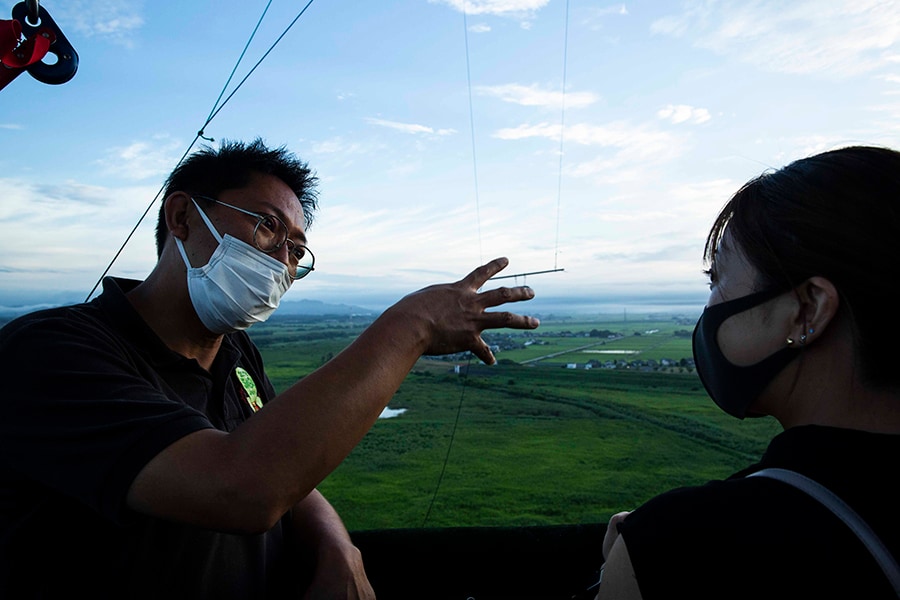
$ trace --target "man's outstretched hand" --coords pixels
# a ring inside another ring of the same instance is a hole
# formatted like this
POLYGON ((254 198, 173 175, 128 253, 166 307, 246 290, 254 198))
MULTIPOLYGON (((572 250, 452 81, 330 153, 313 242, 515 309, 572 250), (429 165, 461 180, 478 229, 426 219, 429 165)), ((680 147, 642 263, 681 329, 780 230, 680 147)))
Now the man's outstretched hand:
POLYGON ((423 347, 422 354, 433 355, 470 351, 488 365, 496 362, 492 352, 481 336, 484 330, 497 328, 534 329, 539 326, 539 319, 506 311, 491 311, 485 310, 511 302, 527 301, 535 296, 533 290, 528 286, 502 287, 482 292, 478 291, 488 280, 507 266, 507 258, 498 258, 472 271, 461 280, 454 283, 433 285, 408 295, 388 310, 402 312, 412 323, 420 323, 423 347))

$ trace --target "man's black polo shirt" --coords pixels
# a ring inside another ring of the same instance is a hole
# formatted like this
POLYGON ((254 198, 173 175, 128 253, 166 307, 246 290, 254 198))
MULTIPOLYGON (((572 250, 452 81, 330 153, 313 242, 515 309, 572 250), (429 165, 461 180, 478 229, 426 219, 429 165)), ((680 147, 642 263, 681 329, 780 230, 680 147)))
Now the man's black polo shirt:
POLYGON ((260 355, 245 332, 227 335, 209 373, 195 362, 169 350, 133 309, 124 294, 139 282, 108 278, 101 296, 88 303, 38 312, 13 321, 0 331, 0 371, 2 378, 0 433, 0 598, 57 598, 83 592, 92 597, 260 598, 283 553, 282 525, 261 536, 230 535, 148 517, 129 510, 125 502, 127 491, 141 468, 165 447, 188 434, 208 427, 231 431, 254 413, 235 370, 239 367, 250 375, 263 403, 275 395, 264 373, 260 355))

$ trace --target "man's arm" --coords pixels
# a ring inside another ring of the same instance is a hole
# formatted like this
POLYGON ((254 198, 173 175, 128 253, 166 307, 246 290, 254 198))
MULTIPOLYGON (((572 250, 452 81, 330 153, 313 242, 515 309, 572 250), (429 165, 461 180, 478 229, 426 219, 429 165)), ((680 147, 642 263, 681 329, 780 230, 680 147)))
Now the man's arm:
POLYGON ((318 491, 314 490, 291 510, 291 528, 288 534, 294 537, 295 543, 303 547, 305 553, 311 555, 314 567, 313 578, 304 598, 308 600, 319 599, 374 600, 375 596, 364 569, 361 553, 353 544, 347 531, 336 511, 318 491))
POLYGON ((308 495, 349 453, 370 428, 420 356, 470 350, 489 365, 495 360, 480 334, 487 328, 534 329, 538 320, 507 312, 485 310, 505 303, 530 299, 534 293, 527 287, 504 288, 478 293, 479 287, 508 264, 500 258, 476 270, 458 283, 432 286, 409 295, 387 310, 344 351, 270 402, 231 434, 209 429, 186 435, 153 458, 139 473, 128 492, 128 506, 141 512, 221 530, 256 532, 268 530, 288 510, 308 495))

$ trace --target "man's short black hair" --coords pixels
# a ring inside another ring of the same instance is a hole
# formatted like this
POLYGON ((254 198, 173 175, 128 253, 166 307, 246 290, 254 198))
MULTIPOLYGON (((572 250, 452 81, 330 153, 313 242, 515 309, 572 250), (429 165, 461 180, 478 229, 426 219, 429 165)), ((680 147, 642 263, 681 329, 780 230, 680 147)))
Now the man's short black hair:
MULTIPOLYGON (((249 143, 225 140, 217 150, 206 145, 190 155, 176 167, 167 179, 163 199, 175 192, 181 191, 196 195, 215 197, 225 190, 241 188, 248 185, 252 176, 259 174, 275 176, 286 184, 296 195, 301 203, 306 228, 312 223, 314 213, 317 207, 316 176, 310 170, 307 165, 284 147, 270 149, 258 138, 249 143)), ((157 253, 161 255, 168 233, 163 205, 160 210, 156 233, 157 253)))

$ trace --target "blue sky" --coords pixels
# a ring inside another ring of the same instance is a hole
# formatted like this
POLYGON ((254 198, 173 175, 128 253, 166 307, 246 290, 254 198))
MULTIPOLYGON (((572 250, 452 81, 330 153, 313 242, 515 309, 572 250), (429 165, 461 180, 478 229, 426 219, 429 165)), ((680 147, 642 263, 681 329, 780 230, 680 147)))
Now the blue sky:
MULTIPOLYGON (((700 259, 705 234, 718 208, 747 179, 810 153, 857 143, 900 147, 900 3, 888 1, 652 1, 619 3, 590 0, 316 0, 205 131, 216 140, 261 137, 273 145, 286 145, 307 161, 320 177, 320 213, 308 236, 318 259, 317 272, 295 285, 285 299, 316 299, 378 306, 431 283, 458 279, 479 263, 504 254, 511 259, 508 274, 559 268, 564 272, 526 278, 540 297, 598 298, 636 295, 706 297, 700 259)), ((202 125, 267 3, 263 0, 228 0, 169 3, 132 0, 42 2, 80 54, 80 70, 69 83, 51 87, 23 74, 0 92, 0 304, 86 296, 202 125)), ((153 266, 156 203, 109 273, 142 279, 153 266)), ((237 74, 242 78, 306 3, 274 0, 237 74)), ((9 18, 14 2, 2 1, 0 17, 9 18)))

